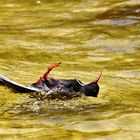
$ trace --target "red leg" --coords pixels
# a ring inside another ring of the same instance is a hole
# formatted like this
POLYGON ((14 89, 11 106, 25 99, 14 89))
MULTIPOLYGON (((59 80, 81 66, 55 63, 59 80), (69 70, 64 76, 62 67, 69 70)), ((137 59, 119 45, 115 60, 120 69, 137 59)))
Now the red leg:
POLYGON ((52 69, 53 69, 59 66, 62 62, 58 62, 60 63, 56 63, 52 65, 49 67, 48 68, 47 72, 46 72, 35 82, 38 83, 44 79, 47 79, 48 75, 52 69))

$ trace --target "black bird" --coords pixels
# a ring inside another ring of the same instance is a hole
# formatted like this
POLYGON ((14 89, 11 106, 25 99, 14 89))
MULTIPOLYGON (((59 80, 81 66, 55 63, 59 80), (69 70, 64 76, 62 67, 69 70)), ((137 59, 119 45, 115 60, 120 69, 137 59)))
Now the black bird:
POLYGON ((83 94, 86 96, 88 96, 97 97, 99 90, 98 82, 101 76, 101 74, 93 81, 92 82, 87 84, 83 84, 80 80, 74 79, 59 79, 49 78, 48 76, 51 70, 55 68, 56 67, 57 67, 62 63, 57 63, 55 64, 54 64, 49 67, 48 68, 47 72, 46 72, 34 83, 28 86, 27 87, 17 83, 9 79, 2 75, 0 75, 0 85, 5 85, 13 90, 14 92, 19 93, 30 93, 32 94, 30 95, 35 95, 31 93, 37 92, 36 93, 44 92, 47 95, 52 95, 53 93, 57 93, 60 95, 65 96, 69 96, 74 95, 83 94))

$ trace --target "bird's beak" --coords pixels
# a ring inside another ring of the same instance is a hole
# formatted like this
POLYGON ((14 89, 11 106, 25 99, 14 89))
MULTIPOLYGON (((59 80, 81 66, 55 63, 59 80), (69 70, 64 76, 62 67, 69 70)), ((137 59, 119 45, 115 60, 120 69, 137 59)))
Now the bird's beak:
POLYGON ((91 82, 95 83, 99 83, 98 82, 101 77, 102 73, 100 73, 96 78, 96 79, 91 82))

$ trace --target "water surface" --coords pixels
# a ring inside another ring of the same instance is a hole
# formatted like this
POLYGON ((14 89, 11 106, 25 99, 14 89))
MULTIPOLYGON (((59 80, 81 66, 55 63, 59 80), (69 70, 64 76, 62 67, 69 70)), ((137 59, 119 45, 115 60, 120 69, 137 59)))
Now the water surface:
POLYGON ((33 99, 29 99, 28 95, 21 95, 15 94, 5 87, 0 87, 0 139, 10 139, 14 140, 25 139, 47 139, 51 140, 55 139, 78 140, 118 140, 122 139, 133 140, 138 140, 140 136, 140 94, 139 90, 140 72, 140 9, 140 0, 106 0, 78 0, 76 1, 72 0, 68 1, 62 0, 29 0, 14 0, 10 1, 6 0, 0 0, 0 73, 22 84, 27 85, 35 81, 46 69, 49 65, 55 62, 64 62, 61 66, 53 71, 49 76, 60 78, 75 78, 87 83, 93 80, 99 72, 104 73, 99 83, 100 87, 100 92, 98 98, 84 97, 67 101, 45 101, 39 102, 33 99))

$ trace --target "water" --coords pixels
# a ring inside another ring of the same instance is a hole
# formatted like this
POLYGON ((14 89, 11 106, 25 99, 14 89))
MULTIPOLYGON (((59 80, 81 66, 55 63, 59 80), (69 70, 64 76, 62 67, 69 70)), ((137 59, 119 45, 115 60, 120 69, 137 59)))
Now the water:
POLYGON ((104 73, 99 83, 100 87, 100 92, 98 98, 84 97, 66 101, 54 100, 56 101, 44 101, 40 102, 35 100, 29 99, 28 95, 21 95, 15 94, 5 87, 0 87, 0 139, 5 140, 33 139, 50 140, 56 139, 73 140, 119 140, 123 139, 132 140, 138 140, 140 136, 140 94, 139 90, 140 70, 140 7, 140 0, 110 0, 106 1, 102 0, 72 0, 68 1, 62 0, 29 0, 31 1, 23 0, 19 1, 15 0, 10 1, 6 0, 0 0, 0 73, 22 84, 27 85, 35 81, 46 69, 46 67, 55 62, 64 62, 61 66, 53 71, 49 76, 60 78, 77 78, 84 82, 89 82, 93 80, 99 72, 104 73))

